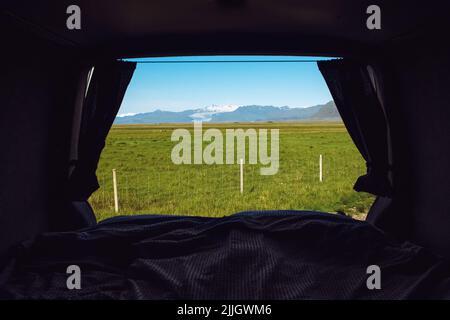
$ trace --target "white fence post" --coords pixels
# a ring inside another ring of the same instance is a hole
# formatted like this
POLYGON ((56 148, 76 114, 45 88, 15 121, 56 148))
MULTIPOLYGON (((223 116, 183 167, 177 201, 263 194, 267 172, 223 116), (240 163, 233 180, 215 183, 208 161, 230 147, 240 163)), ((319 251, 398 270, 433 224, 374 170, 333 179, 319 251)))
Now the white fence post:
POLYGON ((113 174, 113 182, 114 198, 115 212, 118 213, 119 209, 118 197, 117 186, 116 169, 114 169, 112 170, 113 174))
POLYGON ((244 180, 243 163, 243 159, 240 159, 240 192, 242 195, 244 188, 244 180))
POLYGON ((319 181, 322 182, 323 180, 323 167, 322 154, 320 154, 319 159, 319 181))

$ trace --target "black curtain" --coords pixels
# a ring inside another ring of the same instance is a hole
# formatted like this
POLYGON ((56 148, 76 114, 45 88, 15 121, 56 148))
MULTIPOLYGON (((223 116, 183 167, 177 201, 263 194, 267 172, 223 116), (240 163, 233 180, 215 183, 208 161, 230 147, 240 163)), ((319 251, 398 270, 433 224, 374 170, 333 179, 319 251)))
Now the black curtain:
POLYGON ((391 168, 389 158, 388 127, 379 96, 376 91, 376 86, 370 78, 374 76, 369 73, 368 65, 360 62, 343 59, 325 61, 319 61, 318 66, 325 80, 344 123, 356 146, 366 161, 367 173, 358 178, 354 186, 354 190, 367 192, 375 195, 388 197, 392 196, 392 182, 389 177, 391 168))
POLYGON ((128 86, 130 82, 136 67, 136 62, 114 61, 116 60, 95 65, 87 93, 83 108, 81 127, 78 148, 78 158, 75 163, 75 167, 69 179, 69 190, 70 200, 85 202, 95 190, 99 188, 96 172, 98 162, 102 151, 105 145, 105 140, 119 109, 128 86))

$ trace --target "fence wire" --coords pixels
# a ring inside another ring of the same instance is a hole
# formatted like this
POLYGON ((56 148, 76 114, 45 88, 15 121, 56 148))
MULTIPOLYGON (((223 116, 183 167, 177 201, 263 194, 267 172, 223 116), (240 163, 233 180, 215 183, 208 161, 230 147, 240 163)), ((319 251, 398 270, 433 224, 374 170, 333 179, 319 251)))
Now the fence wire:
MULTIPOLYGON (((200 202, 209 201, 211 206, 218 207, 226 205, 226 201, 236 201, 240 193, 240 169, 238 164, 232 165, 187 165, 176 166, 168 163, 167 167, 136 169, 116 169, 119 204, 119 213, 145 211, 152 213, 155 208, 167 207, 171 208, 184 201, 188 202, 196 199, 200 202)), ((315 188, 326 188, 333 184, 337 184, 346 181, 350 185, 355 177, 363 173, 365 169, 361 163, 344 163, 328 158, 324 154, 323 165, 323 181, 319 182, 319 155, 316 161, 312 161, 300 163, 294 160, 286 161, 282 163, 277 174, 270 176, 261 175, 260 171, 261 165, 244 164, 244 186, 243 195, 281 193, 289 195, 301 187, 305 193, 315 188)), ((114 200, 112 172, 104 171, 97 174, 100 186, 99 190, 89 199, 95 210, 114 211, 114 200)))

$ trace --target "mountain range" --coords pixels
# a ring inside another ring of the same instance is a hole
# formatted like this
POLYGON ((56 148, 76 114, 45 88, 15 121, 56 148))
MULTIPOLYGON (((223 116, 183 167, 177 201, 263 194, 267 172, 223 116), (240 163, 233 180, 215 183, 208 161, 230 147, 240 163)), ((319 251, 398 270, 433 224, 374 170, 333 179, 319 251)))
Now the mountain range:
POLYGON ((331 101, 325 104, 308 107, 300 108, 265 106, 258 105, 238 106, 229 105, 225 106, 210 106, 205 108, 195 109, 191 109, 177 112, 157 110, 152 112, 133 114, 118 115, 115 120, 114 124, 134 124, 167 123, 184 123, 199 120, 206 122, 256 122, 279 121, 340 121, 341 119, 333 101, 331 101))

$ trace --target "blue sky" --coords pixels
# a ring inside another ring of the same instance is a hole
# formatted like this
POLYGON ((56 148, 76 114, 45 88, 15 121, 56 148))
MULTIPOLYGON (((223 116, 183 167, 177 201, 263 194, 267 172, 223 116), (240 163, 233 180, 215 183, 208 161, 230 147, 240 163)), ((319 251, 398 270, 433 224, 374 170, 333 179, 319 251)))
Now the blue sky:
MULTIPOLYGON (((182 63, 168 64, 138 63, 135 73, 124 98, 119 114, 150 112, 158 109, 172 111, 200 108, 213 105, 265 105, 299 107, 305 107, 325 103, 332 99, 327 87, 315 63, 182 63)), ((310 60, 323 59, 315 57, 259 56, 197 56, 195 57, 172 57, 162 58, 128 59, 132 61, 152 61, 233 60, 310 60)))

